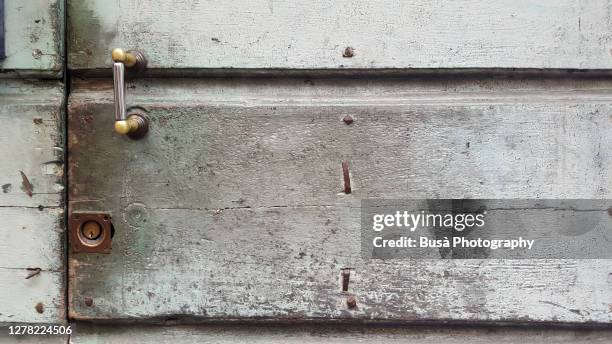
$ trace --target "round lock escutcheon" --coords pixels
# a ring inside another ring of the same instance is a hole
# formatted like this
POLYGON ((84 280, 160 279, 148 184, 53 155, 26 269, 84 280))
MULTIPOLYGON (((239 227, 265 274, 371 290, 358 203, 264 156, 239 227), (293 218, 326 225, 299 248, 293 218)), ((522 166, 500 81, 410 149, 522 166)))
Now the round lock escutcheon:
POLYGON ((78 237, 81 243, 86 246, 91 247, 95 247, 101 244, 104 240, 105 233, 104 233, 102 225, 96 221, 92 220, 88 220, 90 221, 83 222, 78 230, 78 237))

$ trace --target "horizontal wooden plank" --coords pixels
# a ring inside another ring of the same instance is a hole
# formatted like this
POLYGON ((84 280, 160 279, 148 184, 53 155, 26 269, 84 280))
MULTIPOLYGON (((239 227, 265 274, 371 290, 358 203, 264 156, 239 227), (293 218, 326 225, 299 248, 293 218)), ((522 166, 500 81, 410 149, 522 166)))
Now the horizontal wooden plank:
POLYGON ((4 0, 5 43, 6 57, 0 60, 0 77, 13 77, 21 75, 26 75, 30 77, 58 77, 62 74, 64 37, 64 5, 62 0, 30 0, 25 3, 19 0, 4 0))
POLYGON ((72 174, 71 201, 108 201, 110 197, 118 197, 118 184, 123 195, 146 200, 147 206, 201 208, 208 209, 243 206, 324 205, 370 197, 400 198, 410 195, 414 198, 440 197, 455 198, 607 198, 610 194, 610 161, 606 159, 610 146, 609 91, 604 83, 595 84, 590 91, 583 84, 570 82, 538 93, 534 85, 519 90, 524 81, 485 82, 480 87, 467 82, 406 82, 369 81, 341 82, 318 80, 314 86, 301 82, 239 81, 164 81, 130 84, 131 104, 149 108, 152 118, 151 134, 143 141, 132 141, 113 134, 112 90, 92 81, 96 89, 75 89, 71 97, 70 144, 76 171, 72 174), (341 163, 344 159, 350 162, 352 196, 343 195, 341 163), (342 120, 348 114, 355 120, 347 126, 342 120))
POLYGON ((411 327, 405 328, 360 326, 354 327, 337 325, 319 325, 282 327, 243 326, 171 326, 105 325, 78 324, 76 334, 69 339, 75 344, 90 343, 104 344, 173 342, 178 344, 203 343, 264 343, 268 344, 283 343, 319 343, 323 342, 333 344, 370 343, 458 344, 467 344, 498 343, 502 344, 521 343, 554 343, 565 344, 594 343, 609 343, 612 338, 612 333, 608 330, 544 329, 514 328, 477 328, 411 327))
POLYGON ((524 1, 489 1, 465 0, 433 3, 429 1, 383 2, 371 0, 315 1, 302 2, 257 0, 245 2, 210 1, 202 2, 169 2, 161 0, 124 0, 112 2, 101 0, 68 0, 70 69, 110 69, 110 49, 117 47, 139 49, 147 55, 151 69, 332 69, 491 68, 534 68, 607 69, 612 67, 609 3, 603 0, 580 2, 569 0, 528 3, 524 1))
POLYGON ((112 255, 106 256, 73 255, 70 262, 71 316, 78 319, 138 319, 157 318, 220 319, 233 318, 290 320, 321 319, 360 319, 398 321, 417 321, 578 322, 607 322, 611 321, 609 277, 612 267, 609 261, 536 260, 414 261, 384 261, 363 259, 360 255, 359 208, 274 208, 213 211, 140 209, 140 225, 129 217, 127 223, 120 219, 114 222, 117 231, 112 255), (349 293, 342 292, 340 278, 342 268, 352 268, 349 293), (353 311, 346 306, 348 294, 356 296, 358 307, 353 311), (94 306, 87 306, 86 299, 92 299, 94 306))
POLYGON ((3 157, 0 170, 0 322, 60 322, 65 319, 64 280, 65 252, 63 222, 64 210, 62 206, 63 182, 63 140, 61 132, 63 86, 57 82, 26 81, 5 79, 0 81, 0 120, 4 127, 0 134, 0 143, 3 157))
POLYGON ((611 134, 610 106, 612 83, 605 80, 418 80, 163 80, 138 81, 129 86, 130 103, 147 109, 153 120, 148 137, 138 142, 114 134, 110 85, 100 81, 75 83, 69 106, 69 145, 70 209, 110 211, 116 231, 111 255, 72 254, 70 258, 70 317, 78 319, 235 319, 437 321, 610 323, 610 261, 602 260, 378 261, 360 257, 359 203, 365 198, 610 198, 611 134), (341 161, 349 161, 353 194, 343 194, 341 161), (342 292, 339 279, 342 268, 353 268, 349 293, 342 292), (357 309, 347 308, 347 295, 357 296, 357 309), (348 126, 342 119, 349 114, 355 120, 348 126))

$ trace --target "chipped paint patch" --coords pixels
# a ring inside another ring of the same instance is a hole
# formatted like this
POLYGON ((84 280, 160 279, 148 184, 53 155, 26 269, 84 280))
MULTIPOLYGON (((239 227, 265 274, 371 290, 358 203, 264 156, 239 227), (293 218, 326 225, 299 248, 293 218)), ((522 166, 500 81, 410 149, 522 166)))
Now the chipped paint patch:
POLYGON ((24 173, 23 171, 19 171, 21 175, 22 179, 22 190, 30 197, 34 196, 33 195, 33 186, 30 182, 28 178, 24 173))
POLYGON ((4 193, 8 193, 10 192, 12 188, 12 184, 8 183, 7 184, 3 184, 2 187, 2 192, 4 193))

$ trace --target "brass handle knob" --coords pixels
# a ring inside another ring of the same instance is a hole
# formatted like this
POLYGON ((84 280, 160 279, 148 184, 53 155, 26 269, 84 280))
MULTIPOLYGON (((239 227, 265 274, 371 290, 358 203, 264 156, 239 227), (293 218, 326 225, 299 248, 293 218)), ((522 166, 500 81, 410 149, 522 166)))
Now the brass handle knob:
POLYGON ((136 132, 134 131, 138 130, 139 122, 132 116, 131 118, 129 117, 125 120, 116 121, 114 127, 116 132, 119 134, 127 135, 131 132, 136 132))
POLYGON ((127 135, 131 138, 136 139, 143 137, 148 130, 148 117, 141 113, 127 114, 125 96, 126 92, 125 75, 125 67, 138 71, 145 70, 147 62, 146 59, 142 53, 137 51, 125 51, 119 48, 115 48, 112 52, 111 56, 113 60, 114 99, 115 104, 115 130, 118 134, 127 135))
POLYGON ((116 48, 112 50, 111 56, 113 61, 117 63, 123 63, 126 67, 134 70, 138 72, 142 72, 147 66, 147 61, 143 53, 139 51, 133 50, 124 51, 124 50, 120 48, 116 48))
POLYGON ((121 62, 127 67, 133 67, 137 62, 137 55, 132 52, 127 52, 120 48, 114 48, 111 54, 113 62, 121 62))

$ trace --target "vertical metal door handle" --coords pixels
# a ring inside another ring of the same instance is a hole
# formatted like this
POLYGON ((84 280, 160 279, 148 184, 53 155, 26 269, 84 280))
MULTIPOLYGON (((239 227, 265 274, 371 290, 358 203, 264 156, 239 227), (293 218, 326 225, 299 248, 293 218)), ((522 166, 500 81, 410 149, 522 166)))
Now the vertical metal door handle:
POLYGON ((126 112, 126 102, 125 97, 126 93, 125 72, 125 68, 127 67, 138 72, 143 71, 146 67, 147 61, 143 54, 137 51, 125 51, 119 48, 112 50, 113 70, 114 92, 115 126, 115 131, 120 134, 127 135, 132 138, 136 139, 144 136, 148 130, 148 116, 142 112, 138 112, 128 115, 126 112))
POLYGON ((126 114, 125 95, 126 91, 125 76, 125 67, 124 63, 120 62, 113 62, 113 69, 114 91, 114 96, 115 118, 116 122, 122 121, 126 121, 126 114))

